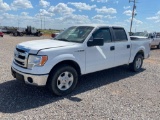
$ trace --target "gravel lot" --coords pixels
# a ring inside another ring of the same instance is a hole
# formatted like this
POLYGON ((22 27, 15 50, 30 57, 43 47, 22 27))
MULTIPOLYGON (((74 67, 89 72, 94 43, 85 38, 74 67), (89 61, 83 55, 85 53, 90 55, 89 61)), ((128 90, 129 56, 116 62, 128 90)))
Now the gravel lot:
MULTIPOLYGON (((160 50, 152 49, 150 58, 144 61, 144 63, 142 71, 138 73, 134 73, 129 71, 127 66, 123 66, 99 72, 87 75, 81 78, 75 91, 71 94, 67 96, 63 97, 57 97, 53 95, 45 88, 37 87, 26 85, 14 79, 11 75, 10 70, 11 64, 13 57, 13 51, 16 44, 24 41, 36 39, 41 39, 38 37, 13 37, 5 34, 4 38, 0 38, 0 103, 0 119, 11 119, 15 120, 26 119, 37 120, 41 119, 66 120, 98 120, 122 120, 160 120, 160 50)), ((45 37, 40 37, 43 39, 45 37)))

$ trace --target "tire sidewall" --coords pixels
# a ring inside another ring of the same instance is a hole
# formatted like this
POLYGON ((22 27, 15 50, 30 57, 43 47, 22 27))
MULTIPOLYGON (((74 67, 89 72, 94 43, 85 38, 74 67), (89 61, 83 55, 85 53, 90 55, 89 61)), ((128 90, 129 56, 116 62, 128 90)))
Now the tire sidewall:
POLYGON ((135 57, 134 62, 134 71, 138 72, 139 71, 140 71, 143 64, 143 56, 140 54, 139 54, 135 57), (136 63, 136 62, 138 58, 141 58, 141 65, 137 70, 136 63))
POLYGON ((55 70, 55 71, 51 73, 50 82, 51 80, 50 85, 51 89, 54 94, 61 96, 66 95, 73 91, 73 90, 76 86, 78 81, 78 76, 76 71, 73 67, 69 66, 62 66, 64 67, 60 67, 55 70), (64 91, 60 90, 57 85, 57 80, 60 74, 64 73, 62 72, 67 72, 66 71, 70 72, 71 74, 72 72, 73 78, 74 79, 72 84, 70 88, 64 91))
POLYGON ((159 42, 158 49, 160 49, 160 44, 159 42))

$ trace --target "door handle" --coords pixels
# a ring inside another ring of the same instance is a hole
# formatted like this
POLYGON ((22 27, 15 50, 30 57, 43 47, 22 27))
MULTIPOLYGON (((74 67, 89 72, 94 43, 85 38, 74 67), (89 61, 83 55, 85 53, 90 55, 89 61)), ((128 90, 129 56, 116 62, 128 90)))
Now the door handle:
POLYGON ((115 46, 111 46, 110 49, 111 51, 115 50, 115 46))
POLYGON ((130 45, 127 45, 127 48, 130 48, 130 45))

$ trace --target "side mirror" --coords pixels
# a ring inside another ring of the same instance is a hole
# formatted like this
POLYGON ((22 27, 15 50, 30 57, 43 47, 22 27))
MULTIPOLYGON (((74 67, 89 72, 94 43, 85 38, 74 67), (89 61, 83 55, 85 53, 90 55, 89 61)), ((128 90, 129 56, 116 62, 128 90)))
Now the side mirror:
POLYGON ((103 46, 104 44, 104 39, 102 38, 94 38, 92 39, 87 42, 87 46, 89 47, 94 46, 103 46))
POLYGON ((152 35, 151 38, 152 39, 155 37, 152 35))

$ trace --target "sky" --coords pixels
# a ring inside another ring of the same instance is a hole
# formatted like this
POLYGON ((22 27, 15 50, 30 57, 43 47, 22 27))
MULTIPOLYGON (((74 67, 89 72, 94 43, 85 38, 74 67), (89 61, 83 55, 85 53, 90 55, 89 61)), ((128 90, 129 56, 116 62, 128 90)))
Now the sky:
MULTIPOLYGON (((130 26, 131 17, 133 6, 133 2, 129 2, 129 0, 31 0, 0 0, 0 26, 26 27, 28 25, 38 28, 47 29, 65 29, 71 26, 79 24, 98 24, 117 25, 125 27, 129 32, 130 26)), ((133 25, 132 32, 145 31, 151 32, 156 31, 160 31, 160 0, 136 0, 136 14, 133 21, 133 25)))

